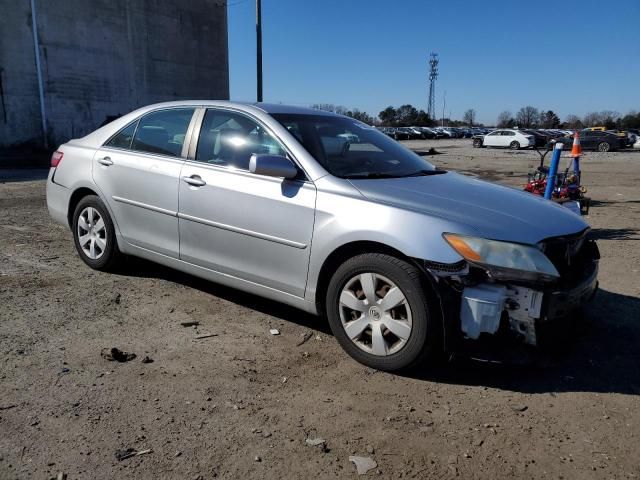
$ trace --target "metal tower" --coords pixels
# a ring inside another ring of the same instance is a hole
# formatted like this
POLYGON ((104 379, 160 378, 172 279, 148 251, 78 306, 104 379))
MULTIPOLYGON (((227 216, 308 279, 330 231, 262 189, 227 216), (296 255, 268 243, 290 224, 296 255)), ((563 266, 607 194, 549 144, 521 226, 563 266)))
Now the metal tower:
POLYGON ((430 67, 429 80, 429 89, 428 110, 428 114, 431 119, 434 119, 436 114, 435 109, 435 81, 438 76, 438 66, 439 62, 438 55, 439 54, 431 52, 429 62, 430 67))

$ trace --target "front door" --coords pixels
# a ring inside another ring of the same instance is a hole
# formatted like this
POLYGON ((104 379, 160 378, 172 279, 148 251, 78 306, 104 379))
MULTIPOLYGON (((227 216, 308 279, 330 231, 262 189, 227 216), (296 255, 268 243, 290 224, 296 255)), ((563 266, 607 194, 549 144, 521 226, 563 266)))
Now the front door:
POLYGON ((125 240, 130 244, 177 258, 179 254, 178 209, 178 187, 180 172, 184 163, 183 152, 184 139, 193 114, 194 108, 175 108, 151 112, 126 127, 108 141, 94 156, 93 177, 114 215, 114 220, 125 240))
POLYGON ((483 144, 486 146, 500 146, 501 131, 500 130, 489 133, 485 136, 483 144))
POLYGON ((305 289, 314 219, 316 187, 302 175, 296 180, 288 180, 249 173, 249 160, 252 154, 268 153, 279 155, 288 155, 283 146, 256 121, 242 113, 221 109, 207 109, 203 120, 194 158, 187 161, 182 169, 179 193, 180 258, 187 262, 301 297, 305 289))
POLYGON ((588 149, 594 149, 597 147, 598 139, 599 132, 591 131, 583 132, 580 139, 582 149, 583 148, 588 149))

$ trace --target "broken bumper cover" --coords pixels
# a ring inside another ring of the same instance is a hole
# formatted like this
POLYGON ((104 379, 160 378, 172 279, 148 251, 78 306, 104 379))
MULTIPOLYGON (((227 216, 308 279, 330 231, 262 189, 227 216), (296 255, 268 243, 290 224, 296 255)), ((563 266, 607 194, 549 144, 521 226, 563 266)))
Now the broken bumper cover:
POLYGON ((560 339, 564 331, 580 318, 579 311, 584 304, 592 299, 598 287, 597 274, 600 255, 596 243, 588 238, 586 230, 578 235, 548 239, 544 244, 545 253, 560 272, 560 279, 530 278, 515 271, 496 272, 463 261, 450 265, 443 265, 425 262, 424 267, 430 274, 439 293, 445 331, 445 348, 451 352, 463 345, 459 341, 485 339, 516 338, 523 343, 531 345, 545 345, 550 338, 560 339))
POLYGON ((597 278, 598 268, 596 263, 591 273, 588 277, 575 287, 564 290, 557 290, 546 293, 543 302, 543 313, 542 320, 545 321, 564 318, 589 301, 594 297, 598 287, 598 282, 597 278))
POLYGON ((540 312, 524 312, 510 309, 507 302, 510 329, 527 344, 534 345, 539 345, 542 331, 546 334, 552 336, 554 332, 553 327, 561 328, 575 320, 581 307, 593 299, 598 287, 597 275, 598 271, 597 263, 593 264, 591 272, 580 282, 572 287, 549 289, 541 291, 529 290, 541 298, 540 312))
POLYGON ((545 289, 505 283, 484 283, 465 288, 462 292, 460 310, 460 325, 464 337, 476 340, 483 334, 508 333, 531 345, 539 345, 539 330, 547 327, 551 324, 571 318, 579 308, 592 299, 598 287, 597 274, 599 265, 595 261, 584 278, 576 284, 563 288, 549 288, 545 289))

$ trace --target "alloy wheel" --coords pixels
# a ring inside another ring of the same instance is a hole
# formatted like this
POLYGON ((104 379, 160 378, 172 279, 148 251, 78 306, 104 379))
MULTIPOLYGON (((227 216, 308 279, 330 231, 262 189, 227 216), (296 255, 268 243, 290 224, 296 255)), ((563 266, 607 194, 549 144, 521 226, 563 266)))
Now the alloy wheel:
POLYGON ((412 329, 412 319, 411 310, 405 295, 398 286, 384 276, 370 272, 366 272, 351 278, 344 286, 339 299, 339 309, 342 325, 348 337, 361 349, 368 353, 378 356, 386 356, 396 353, 404 347, 410 337, 412 329))
POLYGON ((107 245, 107 238, 104 220, 97 209, 93 207, 86 207, 80 213, 77 224, 77 233, 80 246, 84 254, 89 258, 93 260, 99 259, 105 252, 107 245))

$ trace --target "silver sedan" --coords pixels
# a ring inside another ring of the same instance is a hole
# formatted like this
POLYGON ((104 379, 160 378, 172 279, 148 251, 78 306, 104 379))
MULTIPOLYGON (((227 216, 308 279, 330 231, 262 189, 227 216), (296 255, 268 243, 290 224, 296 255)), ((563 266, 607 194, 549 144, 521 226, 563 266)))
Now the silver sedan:
POLYGON ((374 128, 347 117, 314 110, 278 105, 200 101, 157 104, 132 112, 82 138, 63 143, 54 154, 47 184, 47 203, 52 218, 70 227, 79 255, 89 267, 99 270, 115 269, 127 255, 141 257, 207 279, 260 295, 327 317, 336 339, 353 358, 376 369, 397 370, 430 360, 469 341, 499 334, 532 345, 540 344, 539 325, 563 321, 594 294, 597 284, 597 245, 588 237, 588 225, 570 210, 529 194, 439 169, 374 128))

